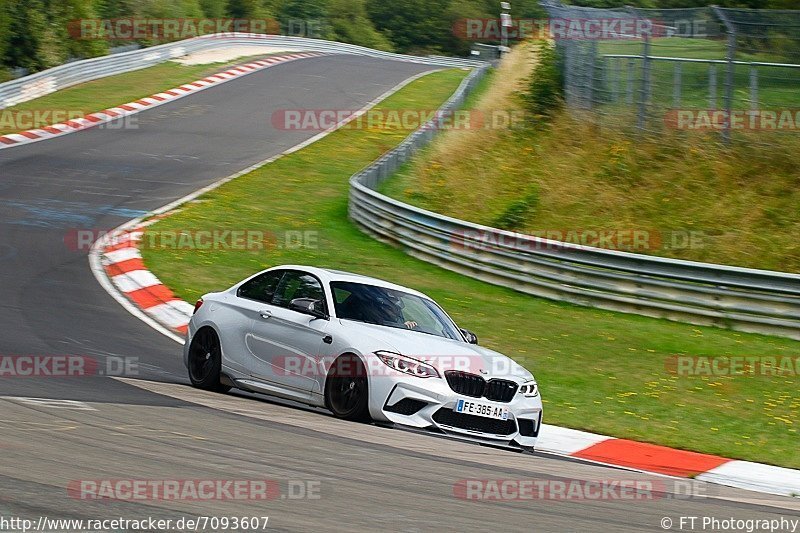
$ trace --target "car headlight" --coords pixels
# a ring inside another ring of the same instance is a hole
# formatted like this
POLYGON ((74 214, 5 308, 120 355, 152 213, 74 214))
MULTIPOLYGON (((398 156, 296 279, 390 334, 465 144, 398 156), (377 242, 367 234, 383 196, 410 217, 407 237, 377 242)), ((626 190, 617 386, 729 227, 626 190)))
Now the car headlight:
POLYGON ((384 364, 395 370, 417 377, 423 378, 436 377, 440 377, 439 373, 432 365, 409 357, 394 353, 385 351, 379 351, 374 353, 384 364))
POLYGON ((523 394, 526 397, 535 397, 539 395, 539 391, 537 382, 532 380, 526 382, 520 386, 519 393, 523 394))

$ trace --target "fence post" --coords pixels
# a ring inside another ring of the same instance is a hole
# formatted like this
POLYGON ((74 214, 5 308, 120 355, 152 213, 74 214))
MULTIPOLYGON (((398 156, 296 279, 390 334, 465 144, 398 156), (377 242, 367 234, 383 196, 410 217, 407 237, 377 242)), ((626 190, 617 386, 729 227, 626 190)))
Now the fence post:
POLYGON ((716 110, 717 82, 717 75, 716 64, 710 62, 709 67, 709 110, 716 110))
POLYGON ((562 48, 564 52, 564 94, 566 102, 568 108, 574 108, 574 98, 573 94, 575 61, 573 47, 575 43, 563 43, 562 48))
POLYGON ((731 139, 731 127, 732 123, 731 119, 733 110, 733 93, 735 61, 736 43, 736 28, 721 9, 717 6, 712 6, 713 11, 724 24, 728 35, 727 51, 726 55, 727 65, 725 87, 725 111, 726 115, 724 127, 722 130, 722 137, 725 144, 729 144, 731 139))
POLYGON ((597 41, 595 40, 590 41, 589 50, 590 58, 588 68, 588 107, 590 111, 594 108, 596 90, 595 85, 597 73, 597 41))
POLYGON ((635 63, 634 59, 629 59, 627 67, 627 73, 626 80, 627 78, 626 97, 626 103, 630 105, 634 104, 634 81, 635 63))
POLYGON ((757 67, 751 64, 750 71, 750 91, 751 109, 754 110, 758 109, 758 76, 757 67))
POLYGON ((650 71, 651 67, 650 54, 650 37, 648 33, 644 34, 644 45, 642 63, 642 82, 640 92, 639 107, 637 121, 637 128, 644 131, 646 124, 647 107, 650 93, 650 71))
POLYGON ((676 61, 674 65, 673 86, 673 107, 678 108, 681 104, 681 89, 682 75, 681 69, 682 65, 680 61, 676 61))

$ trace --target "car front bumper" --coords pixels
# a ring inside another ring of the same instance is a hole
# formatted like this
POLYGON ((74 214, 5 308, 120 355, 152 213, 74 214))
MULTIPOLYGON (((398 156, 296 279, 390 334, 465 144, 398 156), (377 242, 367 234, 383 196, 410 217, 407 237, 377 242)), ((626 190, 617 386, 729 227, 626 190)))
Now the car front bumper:
POLYGON ((510 402, 499 402, 461 395, 452 390, 444 378, 419 378, 411 376, 393 376, 370 380, 370 413, 373 419, 423 429, 434 429, 449 434, 484 442, 530 448, 535 446, 542 420, 542 404, 540 396, 526 397, 518 391, 510 402), (476 401, 493 406, 509 408, 509 415, 506 421, 454 412, 458 400, 476 401))

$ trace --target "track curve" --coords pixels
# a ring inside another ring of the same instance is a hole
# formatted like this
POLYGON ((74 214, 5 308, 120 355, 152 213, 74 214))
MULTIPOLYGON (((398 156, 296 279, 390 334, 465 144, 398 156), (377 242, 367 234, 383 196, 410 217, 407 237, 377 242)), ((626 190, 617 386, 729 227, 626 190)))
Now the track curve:
POLYGON ((270 526, 280 530, 468 530, 658 530, 662 516, 800 517, 798 501, 718 488, 707 489, 710 499, 603 502, 472 502, 454 497, 454 486, 462 479, 661 479, 651 476, 542 456, 527 456, 378 427, 341 423, 320 412, 242 397, 206 398, 187 388, 178 345, 127 314, 96 282, 86 263, 86 250, 69 249, 75 229, 108 229, 282 151, 314 135, 307 132, 276 131, 269 122, 272 111, 289 108, 359 108, 403 80, 432 67, 351 56, 325 56, 278 65, 138 115, 139 130, 92 130, 0 152, 0 355, 138 356, 142 378, 160 383, 133 383, 104 378, 22 379, 0 378, 0 447, 5 459, 0 465, 0 511, 4 515, 98 518, 111 516, 176 518, 185 514, 271 515, 270 526), (248 479, 256 477, 320 480, 323 489, 319 500, 277 501, 266 504, 247 502, 88 502, 69 498, 65 489, 72 480, 102 478, 248 479), (56 409, 19 400, 19 396, 83 401, 90 410, 56 409))

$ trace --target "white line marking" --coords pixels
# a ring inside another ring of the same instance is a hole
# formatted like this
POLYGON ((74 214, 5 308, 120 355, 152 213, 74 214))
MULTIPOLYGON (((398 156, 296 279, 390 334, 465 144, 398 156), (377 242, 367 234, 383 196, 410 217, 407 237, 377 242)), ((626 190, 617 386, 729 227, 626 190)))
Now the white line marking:
MULTIPOLYGON (((163 214, 176 208, 243 175, 250 173, 282 157, 320 140, 335 130, 330 129, 311 138, 280 154, 276 155, 167 204, 140 217, 129 221, 95 241, 88 257, 91 270, 101 287, 124 308, 131 314, 159 332, 181 345, 185 344, 185 338, 176 334, 146 314, 121 293, 110 281, 103 267, 101 259, 104 249, 112 243, 115 235, 136 228, 146 219, 163 214)), ((358 113, 349 118, 352 120, 364 113, 382 101, 414 81, 432 73, 443 70, 439 68, 423 72, 404 80, 366 104, 358 113)))
POLYGON ((34 407, 45 407, 59 409, 79 410, 90 411, 96 411, 97 409, 81 401, 60 399, 36 398, 23 397, 5 396, 0 396, 0 399, 17 402, 26 405, 34 407))

